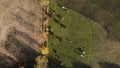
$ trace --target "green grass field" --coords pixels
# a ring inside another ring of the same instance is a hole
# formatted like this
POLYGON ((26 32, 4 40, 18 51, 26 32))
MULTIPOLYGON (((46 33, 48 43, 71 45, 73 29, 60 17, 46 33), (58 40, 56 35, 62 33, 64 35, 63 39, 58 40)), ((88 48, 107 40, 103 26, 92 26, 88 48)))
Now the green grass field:
POLYGON ((56 0, 57 3, 61 5, 66 6, 66 7, 71 9, 79 13, 85 15, 83 16, 88 17, 97 22, 103 25, 103 27, 106 27, 104 28, 110 31, 108 32, 116 38, 116 39, 120 40, 120 26, 119 28, 120 24, 120 18, 119 20, 120 16, 120 12, 119 14, 120 10, 119 6, 120 4, 119 5, 120 1, 120 0, 56 0))
POLYGON ((102 47, 104 43, 107 36, 107 32, 101 27, 103 26, 101 26, 97 23, 96 22, 89 19, 88 19, 91 24, 92 34, 92 45, 91 50, 90 63, 89 65, 93 67, 91 68, 99 68, 99 64, 97 63, 102 62, 104 61, 102 60, 101 60, 100 56, 105 54, 103 53, 105 52, 100 52, 102 51, 102 47))
POLYGON ((93 35, 95 35, 94 39, 95 38, 98 38, 99 36, 96 31, 95 34, 92 30, 97 31, 97 27, 99 32, 100 31, 102 32, 98 34, 101 34, 101 39, 99 43, 101 43, 101 40, 103 40, 105 33, 104 29, 93 21, 71 10, 66 8, 65 10, 60 7, 61 6, 55 5, 57 4, 53 1, 50 1, 50 9, 49 28, 48 26, 50 34, 49 35, 49 47, 50 51, 49 58, 50 63, 48 64, 52 67, 50 68, 90 68, 89 64, 91 64, 91 59, 95 57, 90 56, 95 53, 92 53, 93 49, 93 44, 96 44, 94 43, 93 42, 93 35), (81 52, 87 52, 84 55, 84 57, 81 56, 81 52), (62 63, 63 63, 63 65, 59 65, 62 63))
POLYGON ((79 13, 80 14, 81 14, 86 17, 91 19, 92 20, 96 22, 92 24, 91 23, 92 31, 92 36, 93 44, 91 58, 92 56, 90 64, 93 68, 98 68, 99 63, 100 61, 105 62, 103 61, 112 62, 118 64, 120 64, 119 58, 114 56, 114 54, 118 56, 119 56, 119 51, 120 50, 116 49, 120 47, 116 45, 120 45, 120 44, 116 44, 119 43, 120 39, 120 15, 119 11, 120 13, 120 7, 119 9, 120 4, 120 0, 56 0, 56 2, 60 5, 64 6, 79 13), (97 22, 98 24, 95 23, 97 22), (115 42, 117 43, 114 43, 115 42), (93 58, 95 59, 92 59, 93 58))

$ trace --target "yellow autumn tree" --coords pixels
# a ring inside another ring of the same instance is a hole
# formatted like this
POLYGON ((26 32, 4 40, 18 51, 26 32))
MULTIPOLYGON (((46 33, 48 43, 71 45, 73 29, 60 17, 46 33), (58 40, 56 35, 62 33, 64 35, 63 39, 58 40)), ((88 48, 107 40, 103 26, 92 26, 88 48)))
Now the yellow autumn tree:
POLYGON ((40 47, 40 51, 43 55, 47 55, 49 52, 49 51, 48 47, 42 47, 41 49, 40 47))
POLYGON ((39 0, 39 4, 42 5, 48 5, 49 4, 49 0, 39 0))

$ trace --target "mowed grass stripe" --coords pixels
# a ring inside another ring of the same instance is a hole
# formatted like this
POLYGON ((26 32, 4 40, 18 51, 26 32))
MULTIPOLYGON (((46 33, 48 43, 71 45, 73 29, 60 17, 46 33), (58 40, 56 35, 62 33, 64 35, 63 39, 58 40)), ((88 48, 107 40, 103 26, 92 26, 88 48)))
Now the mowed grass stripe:
POLYGON ((90 55, 89 59, 90 57, 90 65, 94 68, 99 68, 99 64, 97 63, 101 62, 100 58, 98 58, 102 55, 103 55, 105 54, 101 52, 102 50, 102 46, 105 46, 103 45, 106 37, 107 37, 107 33, 104 28, 101 27, 103 26, 101 26, 97 23, 94 21, 90 19, 87 20, 90 22, 90 23, 92 31, 92 43, 93 41, 90 55))

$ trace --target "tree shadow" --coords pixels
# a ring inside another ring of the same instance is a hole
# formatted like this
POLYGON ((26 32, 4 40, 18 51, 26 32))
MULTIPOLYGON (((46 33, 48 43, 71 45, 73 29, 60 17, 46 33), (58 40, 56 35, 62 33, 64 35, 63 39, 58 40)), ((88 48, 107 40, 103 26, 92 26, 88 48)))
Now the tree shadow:
POLYGON ((68 66, 64 65, 64 62, 62 66, 61 63, 63 63, 59 60, 53 57, 48 57, 49 64, 48 62, 48 64, 49 68, 92 68, 92 67, 79 61, 77 61, 73 60, 72 63, 72 67, 66 67, 68 66))
POLYGON ((1 53, 0 54, 0 68, 18 68, 17 62, 14 61, 14 60, 7 56, 1 53))
POLYGON ((42 45, 36 41, 38 40, 36 40, 31 37, 26 33, 18 30, 16 29, 15 28, 15 32, 18 36, 19 35, 23 38, 28 42, 30 43, 28 44, 32 44, 31 45, 35 43, 36 44, 39 46, 42 45))
POLYGON ((80 55, 83 53, 83 50, 80 48, 77 48, 73 51, 76 51, 74 52, 80 55))
POLYGON ((50 35, 55 35, 53 31, 52 32, 52 27, 50 26, 46 27, 48 28, 48 31, 50 35))
POLYGON ((16 14, 12 13, 11 13, 15 18, 15 19, 19 25, 20 25, 31 31, 36 31, 36 27, 32 24, 27 21, 20 16, 16 14))
POLYGON ((49 62, 48 65, 49 68, 64 68, 64 66, 59 64, 63 63, 57 59, 53 57, 49 56, 48 59, 49 62))
POLYGON ((56 22, 54 23, 60 24, 60 21, 58 19, 54 18, 52 19, 56 22))
MULTIPOLYGON (((11 56, 11 55, 9 57, 9 54, 5 53, 4 55, 4 52, 0 53, 0 68, 19 68, 19 64, 20 65, 24 66, 24 68, 34 68, 35 59, 38 55, 42 55, 34 49, 31 45, 34 44, 36 44, 40 46, 42 45, 36 41, 38 40, 36 40, 29 35, 28 33, 20 31, 16 29, 15 30, 14 32, 9 31, 11 32, 7 34, 9 34, 5 43, 3 47, 3 49, 7 51, 9 53, 17 59, 17 61, 14 60, 11 56), (25 40, 25 43, 23 40, 19 39, 19 37, 25 40), (10 35, 13 34, 15 35, 10 35), (16 35, 17 33, 17 37, 16 35)), ((15 24, 17 23, 18 24, 22 27, 26 28, 29 31, 36 32, 34 31, 41 32, 41 30, 37 28, 41 28, 42 27, 37 27, 34 25, 33 24, 30 20, 27 20, 20 15, 19 16, 19 12, 18 14, 10 12, 12 14, 10 15, 14 17, 13 21, 14 20, 16 21, 15 24)), ((27 11, 27 10, 22 8, 18 6, 17 8, 19 8, 23 14, 24 16, 24 13, 30 16, 32 16, 42 19, 34 13, 32 12, 27 11)))
POLYGON ((34 49, 30 47, 31 46, 27 44, 22 41, 21 41, 16 38, 11 38, 7 43, 5 46, 5 49, 10 53, 17 58, 19 64, 25 66, 25 68, 33 68, 34 63, 35 63, 34 59, 39 55, 41 55, 39 53, 34 50, 34 49), (11 40, 11 41, 10 42, 10 40, 11 40))
POLYGON ((22 10, 24 12, 32 16, 36 16, 39 18, 37 15, 38 14, 36 14, 25 9, 19 6, 17 7, 22 10))
POLYGON ((74 60, 72 63, 73 64, 73 68, 93 68, 91 66, 83 63, 79 61, 74 60))
MULTIPOLYGON (((12 33, 9 33, 10 35, 8 35, 8 38, 4 47, 7 51, 15 57, 18 61, 16 62, 8 57, 4 58, 7 59, 10 61, 6 61, 3 63, 11 63, 11 66, 12 66, 14 65, 12 64, 16 64, 24 66, 26 68, 34 68, 35 61, 34 61, 37 56, 41 55, 39 52, 35 51, 33 47, 30 45, 35 44, 40 45, 40 43, 39 43, 34 39, 28 35, 28 34, 15 29, 15 33, 13 33, 14 34, 18 35, 27 41, 25 43, 23 40, 19 39, 20 38, 14 35, 11 35, 12 33)), ((18 68, 18 67, 14 67, 16 68, 18 68)), ((0 58, 1 60, 1 56, 0 58)), ((9 66, 8 68, 10 68, 9 66)), ((12 67, 12 68, 15 68, 13 67, 12 67)))
POLYGON ((55 34, 55 38, 57 38, 61 43, 62 41, 62 37, 56 36, 55 34))
POLYGON ((120 68, 120 65, 114 63, 104 62, 100 62, 99 64, 100 68, 120 68))

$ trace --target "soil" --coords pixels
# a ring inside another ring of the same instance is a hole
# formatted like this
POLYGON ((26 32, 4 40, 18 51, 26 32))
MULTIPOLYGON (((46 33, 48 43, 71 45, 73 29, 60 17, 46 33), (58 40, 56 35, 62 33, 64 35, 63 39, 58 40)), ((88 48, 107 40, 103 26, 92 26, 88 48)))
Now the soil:
MULTIPOLYGON (((45 7, 41 6, 40 7, 38 0, 0 0, 0 61, 0 68, 14 68, 13 66, 16 66, 18 64, 25 66, 29 68, 32 68, 33 65, 30 63, 34 62, 35 57, 39 55, 40 55, 38 48, 42 46, 42 45, 46 40, 47 39, 43 37, 42 32, 45 31, 41 28, 45 27, 42 25, 43 13, 42 9, 45 7)), ((19 66, 15 67, 15 68, 19 68, 19 66)))

